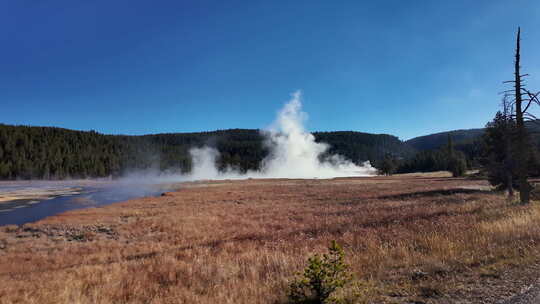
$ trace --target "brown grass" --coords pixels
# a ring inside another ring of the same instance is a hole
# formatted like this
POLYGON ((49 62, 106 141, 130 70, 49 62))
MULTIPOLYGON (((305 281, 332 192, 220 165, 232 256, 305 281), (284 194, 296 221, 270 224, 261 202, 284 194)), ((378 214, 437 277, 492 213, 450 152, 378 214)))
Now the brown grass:
POLYGON ((198 183, 187 184, 180 190, 161 197, 140 199, 104 207, 69 212, 21 227, 14 226, 0 227, 0 303, 283 303, 288 282, 296 272, 302 270, 309 255, 324 251, 332 239, 343 244, 357 282, 346 291, 359 303, 404 303, 415 301, 432 303, 478 303, 480 299, 489 303, 513 292, 534 275, 540 258, 540 207, 535 205, 525 207, 509 204, 503 196, 485 191, 486 182, 461 179, 402 177, 350 178, 327 180, 256 180, 198 183))

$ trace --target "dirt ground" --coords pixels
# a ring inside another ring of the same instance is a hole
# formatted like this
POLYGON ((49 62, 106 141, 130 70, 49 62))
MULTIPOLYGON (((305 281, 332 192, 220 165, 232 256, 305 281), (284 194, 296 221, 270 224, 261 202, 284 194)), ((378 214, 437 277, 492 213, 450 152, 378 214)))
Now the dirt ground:
POLYGON ((349 303, 497 303, 520 291, 525 286, 537 280, 540 269, 540 209, 536 204, 520 207, 500 194, 492 193, 485 181, 432 176, 411 176, 348 178, 325 180, 254 180, 193 182, 180 185, 180 190, 157 197, 143 198, 101 207, 63 213, 32 224, 0 227, 0 303, 287 303, 286 291, 296 272, 303 270, 310 255, 324 252, 331 241, 335 240, 342 245, 355 280, 341 292, 349 303))

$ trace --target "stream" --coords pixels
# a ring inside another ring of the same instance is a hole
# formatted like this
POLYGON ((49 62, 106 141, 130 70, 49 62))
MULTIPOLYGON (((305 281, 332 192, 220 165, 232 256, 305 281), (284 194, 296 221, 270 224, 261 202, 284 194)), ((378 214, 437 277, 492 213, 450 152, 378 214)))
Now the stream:
POLYGON ((92 182, 84 181, 79 183, 75 182, 28 182, 0 182, 0 226, 13 224, 18 225, 37 221, 43 218, 71 210, 97 207, 136 198, 151 196, 157 196, 166 191, 171 191, 171 185, 159 184, 134 184, 114 182, 92 182))

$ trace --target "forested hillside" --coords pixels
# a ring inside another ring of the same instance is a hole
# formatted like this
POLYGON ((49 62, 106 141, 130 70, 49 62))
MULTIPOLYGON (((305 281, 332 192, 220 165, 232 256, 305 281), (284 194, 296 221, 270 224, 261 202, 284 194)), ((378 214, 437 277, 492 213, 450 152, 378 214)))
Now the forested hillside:
POLYGON ((338 131, 334 132, 315 132, 313 133, 317 141, 326 143, 330 145, 329 154, 339 154, 344 156, 358 164, 366 160, 370 160, 374 165, 389 155, 399 158, 407 158, 412 156, 415 152, 415 150, 401 141, 395 136, 384 134, 373 134, 349 131, 338 131))
POLYGON ((438 149, 447 143, 448 137, 450 134, 455 143, 470 142, 481 137, 484 132, 484 128, 478 129, 457 130, 432 134, 416 137, 406 141, 407 144, 418 150, 431 150, 438 149))
MULTIPOLYGON (((264 139, 258 130, 236 129, 194 133, 176 133, 139 136, 105 135, 92 131, 78 131, 49 127, 12 126, 0 124, 0 179, 52 179, 119 176, 133 170, 152 169, 158 171, 189 172, 191 168, 190 148, 206 145, 217 148, 221 154, 216 164, 221 168, 232 166, 242 171, 258 169, 263 158, 269 154, 264 144, 264 139)), ((342 155, 358 164, 367 160, 376 163, 389 154, 399 157, 413 154, 413 150, 396 137, 389 135, 379 135, 356 132, 314 132, 317 141, 325 142, 331 145, 330 152, 342 155)))

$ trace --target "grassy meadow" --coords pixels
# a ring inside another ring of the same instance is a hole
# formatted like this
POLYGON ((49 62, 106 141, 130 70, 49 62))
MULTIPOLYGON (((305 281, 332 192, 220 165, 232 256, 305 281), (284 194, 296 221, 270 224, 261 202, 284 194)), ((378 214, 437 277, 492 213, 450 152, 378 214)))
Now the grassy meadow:
POLYGON ((137 199, 104 207, 72 211, 21 226, 0 226, 0 303, 287 303, 287 287, 297 272, 302 271, 310 255, 324 252, 333 239, 342 245, 355 280, 340 292, 351 303, 493 303, 518 291, 522 286, 535 280, 540 260, 540 206, 534 203, 529 206, 516 205, 501 194, 490 192, 486 181, 432 175, 426 176, 411 175, 405 176, 319 180, 255 180, 182 183, 179 190, 156 197, 137 199))

